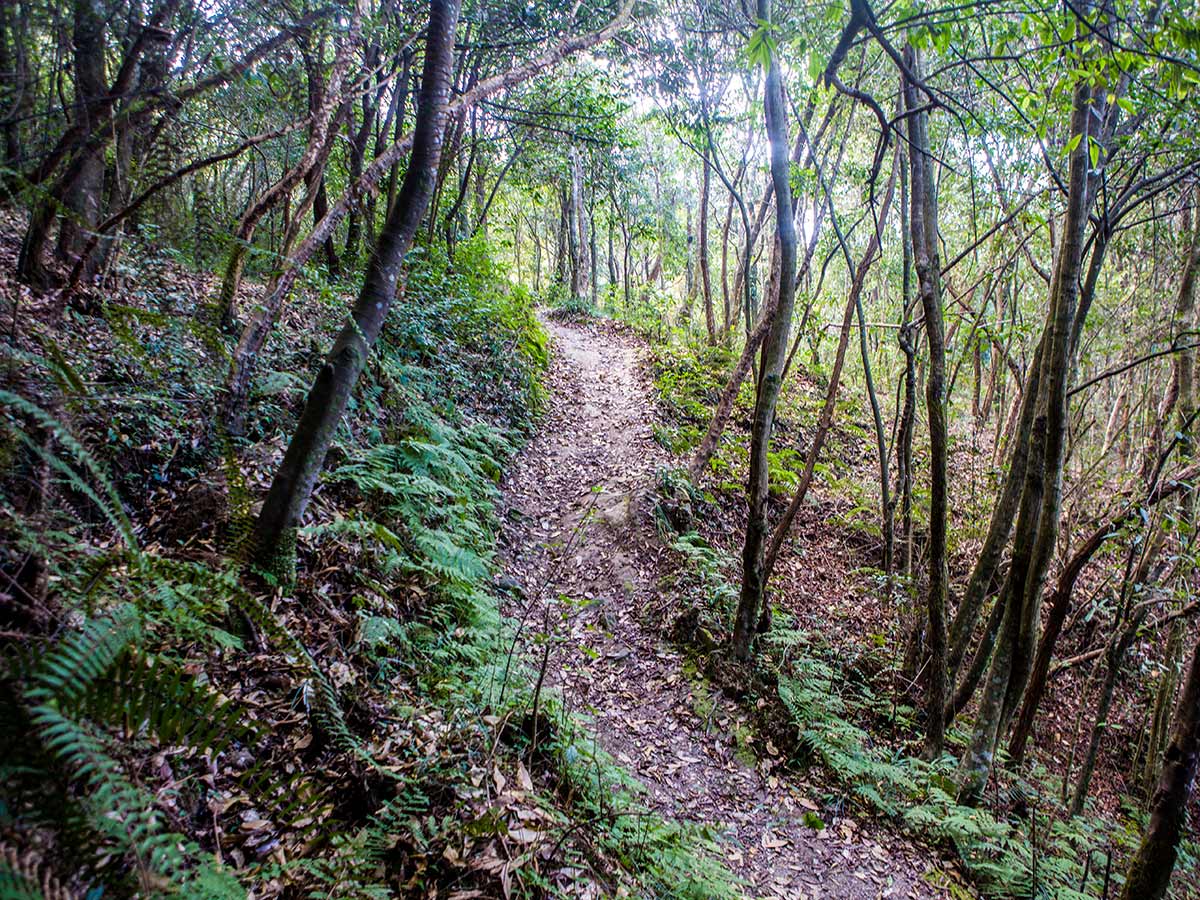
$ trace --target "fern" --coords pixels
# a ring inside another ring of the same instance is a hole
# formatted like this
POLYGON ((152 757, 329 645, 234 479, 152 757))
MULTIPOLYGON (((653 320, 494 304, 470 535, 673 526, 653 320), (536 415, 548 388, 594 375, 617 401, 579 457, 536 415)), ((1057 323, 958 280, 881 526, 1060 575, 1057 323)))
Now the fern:
POLYGON ((127 731, 134 733, 144 727, 164 744, 184 744, 215 756, 223 752, 234 742, 252 746, 259 738, 259 731, 246 717, 245 709, 222 698, 171 661, 133 651, 125 653, 104 679, 96 681, 77 705, 90 719, 109 723, 124 722, 127 731))
MULTIPOLYGON (((104 737, 87 720, 111 721, 114 709, 133 716, 131 723, 146 724, 167 739, 189 734, 192 738, 208 737, 219 743, 229 738, 213 729, 232 723, 216 700, 202 699, 194 683, 178 674, 172 678, 137 678, 132 689, 127 678, 106 679, 142 633, 136 611, 127 605, 114 610, 111 615, 87 621, 79 631, 69 634, 42 657, 28 677, 28 686, 22 693, 26 718, 39 744, 71 780, 83 785, 75 802, 81 810, 98 849, 111 848, 132 859, 137 883, 143 891, 162 891, 169 886, 182 896, 244 897, 235 879, 204 861, 202 852, 182 836, 168 831, 151 794, 129 782, 120 764, 109 755, 104 737), (214 716, 202 721, 203 734, 180 700, 185 697, 193 701, 195 714, 214 716), (159 697, 145 686, 151 681, 164 692, 159 697)), ((9 679, 20 677, 18 672, 9 672, 9 679)))
POLYGON ((134 550, 138 547, 133 528, 116 489, 101 466, 84 446, 56 419, 40 407, 16 394, 0 389, 0 406, 21 412, 34 421, 39 428, 53 435, 57 443, 68 451, 78 465, 85 469, 103 493, 98 493, 92 484, 57 454, 50 452, 30 436, 26 429, 17 427, 8 419, 9 423, 23 444, 66 478, 72 486, 93 501, 112 524, 128 548, 134 550))
POLYGON ((203 852, 182 836, 165 830, 163 819, 155 810, 153 796, 130 783, 125 777, 121 766, 106 753, 103 741, 85 725, 71 721, 49 704, 30 709, 30 716, 41 742, 86 788, 80 804, 87 811, 91 828, 134 860, 138 883, 142 890, 153 892, 172 887, 183 896, 204 897, 242 897, 244 892, 232 876, 215 870, 209 862, 198 862, 203 852), (222 893, 205 893, 219 887, 222 893))
POLYGON ((20 852, 14 847, 0 841, 0 899, 5 900, 75 900, 75 894, 63 886, 52 870, 39 855, 30 851, 20 852))
POLYGON ((81 630, 70 634, 51 652, 45 655, 32 680, 34 685, 26 694, 27 699, 35 703, 52 702, 62 705, 69 705, 83 695, 94 682, 113 665, 121 652, 140 636, 140 623, 133 607, 125 605, 114 611, 111 617, 95 619, 85 623, 81 630))
POLYGON ((324 889, 310 893, 314 898, 332 896, 365 900, 385 900, 396 895, 393 890, 380 882, 380 877, 402 836, 423 852, 428 846, 428 840, 423 834, 419 821, 420 817, 427 814, 430 806, 429 798, 419 786, 407 782, 399 785, 398 794, 373 814, 369 823, 351 835, 335 835, 331 854, 323 859, 306 861, 290 868, 294 871, 303 869, 324 889))

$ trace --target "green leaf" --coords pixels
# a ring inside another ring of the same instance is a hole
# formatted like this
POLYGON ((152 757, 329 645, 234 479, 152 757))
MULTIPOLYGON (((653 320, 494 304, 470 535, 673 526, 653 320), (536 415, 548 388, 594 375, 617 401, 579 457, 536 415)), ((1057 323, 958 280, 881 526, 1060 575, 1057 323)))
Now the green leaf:
POLYGON ((820 78, 824 71, 825 63, 819 55, 815 52, 808 55, 807 66, 808 75, 811 81, 815 82, 820 78))
POLYGON ((764 20, 758 20, 758 25, 749 40, 746 50, 747 57, 752 65, 768 68, 777 45, 775 40, 771 35, 773 27, 770 23, 764 20))

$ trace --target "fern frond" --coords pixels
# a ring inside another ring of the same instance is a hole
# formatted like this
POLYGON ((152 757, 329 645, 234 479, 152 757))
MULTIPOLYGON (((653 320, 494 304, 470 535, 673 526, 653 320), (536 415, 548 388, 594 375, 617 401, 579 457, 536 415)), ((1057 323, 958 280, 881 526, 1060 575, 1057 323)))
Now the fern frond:
POLYGON ((131 550, 136 550, 137 544, 132 525, 126 514, 118 492, 104 470, 91 454, 61 422, 40 407, 17 394, 0 389, 0 405, 21 412, 55 437, 56 441, 70 453, 76 463, 87 471, 103 493, 103 497, 77 472, 56 454, 49 452, 24 429, 9 420, 10 425, 24 444, 67 478, 71 484, 91 499, 109 520, 131 550))
POLYGON ((245 897, 244 892, 230 874, 214 869, 211 862, 203 861, 203 851, 183 836, 166 830, 163 818, 156 810, 153 796, 129 782, 120 765, 107 754, 102 740, 83 724, 72 721, 47 702, 31 708, 30 718, 41 743, 85 788, 78 802, 88 813, 89 823, 95 833, 132 859, 140 889, 151 893, 160 892, 169 886, 186 896, 245 897), (221 888, 220 893, 196 894, 187 889, 201 878, 206 892, 221 888))
POLYGON ((55 874, 36 853, 27 850, 23 852, 5 842, 0 842, 0 900, 77 900, 76 895, 63 886, 55 874))
POLYGON ((68 635, 43 657, 31 680, 33 685, 25 692, 26 700, 32 703, 68 707, 82 698, 96 680, 113 666, 120 654, 141 636, 140 621, 136 611, 131 605, 126 604, 113 611, 110 616, 88 620, 79 631, 68 635))

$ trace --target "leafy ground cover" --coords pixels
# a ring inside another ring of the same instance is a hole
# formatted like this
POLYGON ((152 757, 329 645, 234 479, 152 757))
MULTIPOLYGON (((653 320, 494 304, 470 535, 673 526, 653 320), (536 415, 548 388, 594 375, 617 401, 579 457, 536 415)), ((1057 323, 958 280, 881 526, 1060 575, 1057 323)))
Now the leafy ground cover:
POLYGON ((703 837, 647 811, 630 776, 595 748, 584 726, 545 694, 536 706, 530 672, 510 655, 514 625, 499 613, 495 555, 497 482, 547 400, 542 381, 550 348, 527 295, 511 287, 479 244, 460 246, 455 261, 425 257, 409 278, 404 312, 393 318, 339 438, 301 541, 299 579, 291 588, 252 587, 236 556, 248 489, 261 487, 294 415, 315 350, 340 317, 345 295, 339 284, 315 285, 296 301, 268 349, 254 399, 264 413, 245 440, 234 444, 203 430, 197 411, 215 403, 224 372, 223 346, 201 322, 176 308, 174 292, 204 298, 213 284, 150 246, 97 316, 67 310, 71 328, 45 328, 51 314, 13 283, 3 287, 12 304, 24 303, 23 326, 5 364, 22 367, 24 392, 4 394, 4 452, 23 477, 5 482, 5 551, 43 564, 42 597, 19 627, 29 642, 3 660, 1 888, 5 896, 164 895, 203 897, 451 895, 461 897, 663 893, 703 852, 703 837), (42 484, 44 503, 29 503, 29 484, 42 484))

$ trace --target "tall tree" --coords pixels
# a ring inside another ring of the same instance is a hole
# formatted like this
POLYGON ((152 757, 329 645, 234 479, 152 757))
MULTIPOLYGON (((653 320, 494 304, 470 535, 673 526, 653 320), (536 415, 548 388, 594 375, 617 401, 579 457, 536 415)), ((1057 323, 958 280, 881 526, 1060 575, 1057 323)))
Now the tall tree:
POLYGON ((441 155, 454 57, 454 40, 461 0, 431 0, 420 94, 409 165, 394 206, 390 212, 371 257, 357 301, 310 389, 301 417, 280 466, 275 475, 256 524, 254 552, 256 563, 267 572, 287 578, 294 567, 295 537, 334 436, 356 382, 381 331, 401 281, 405 259, 430 203, 441 155))
POLYGON ((769 139, 771 180, 776 203, 777 268, 775 313, 764 339, 758 379, 752 428, 747 492, 749 509, 742 556, 743 572, 740 596, 735 615, 731 646, 732 655, 738 659, 748 659, 764 600, 764 553, 768 533, 767 502, 769 491, 768 453, 787 352, 794 303, 797 248, 795 213, 791 191, 787 113, 782 76, 770 33, 771 13, 769 0, 758 0, 759 37, 765 49, 767 71, 764 100, 767 135, 769 139))
POLYGON ((1069 172, 1067 205, 1061 220, 1061 242, 1057 255, 1039 363, 1042 389, 1036 399, 1037 409, 1028 438, 1029 455, 1016 522, 1011 563, 1003 591, 1004 612, 971 742, 961 761, 959 798, 962 802, 977 803, 989 778, 999 735, 1006 729, 1032 668, 1041 604, 1042 586, 1058 532, 1067 419, 1067 386, 1072 359, 1072 338, 1076 323, 1085 228, 1091 195, 1089 159, 1096 99, 1088 79, 1080 79, 1074 90, 1068 145, 1069 172))
POLYGON ((912 77, 905 77, 904 94, 908 127, 910 172, 909 225, 918 293, 924 318, 929 361, 926 377, 926 402, 930 442, 929 573, 927 595, 929 669, 926 702, 926 753, 931 757, 939 756, 943 750, 946 656, 946 635, 945 614, 948 590, 947 537, 948 492, 947 474, 948 436, 945 385, 946 372, 944 324, 942 306, 936 185, 933 173, 933 160, 928 131, 928 113, 921 103, 913 77, 920 78, 921 64, 919 53, 909 45, 903 58, 912 77))

